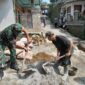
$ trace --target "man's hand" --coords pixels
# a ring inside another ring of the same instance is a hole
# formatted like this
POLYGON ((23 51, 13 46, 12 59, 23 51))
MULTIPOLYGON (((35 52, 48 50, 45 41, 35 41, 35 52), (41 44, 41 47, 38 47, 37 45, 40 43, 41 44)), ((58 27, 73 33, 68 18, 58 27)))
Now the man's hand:
POLYGON ((27 53, 28 49, 28 48, 24 47, 24 49, 27 53))
POLYGON ((67 55, 63 55, 61 56, 57 56, 56 59, 58 61, 66 56, 67 55))
POLYGON ((64 55, 69 56, 72 54, 69 52, 64 55))
POLYGON ((59 61, 61 59, 58 55, 56 58, 56 61, 59 61))

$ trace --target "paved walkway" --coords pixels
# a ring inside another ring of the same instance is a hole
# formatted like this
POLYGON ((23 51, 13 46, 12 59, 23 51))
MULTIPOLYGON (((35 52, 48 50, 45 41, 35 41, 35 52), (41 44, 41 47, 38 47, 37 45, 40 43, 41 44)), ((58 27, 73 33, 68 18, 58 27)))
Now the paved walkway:
POLYGON ((77 40, 78 42, 78 38, 71 35, 71 34, 60 28, 56 28, 49 22, 51 21, 47 21, 47 23, 46 27, 41 26, 43 27, 41 28, 45 31, 44 32, 48 31, 52 31, 54 34, 66 36, 68 38, 76 42, 77 40))
MULTIPOLYGON (((76 51, 76 49, 72 58, 73 65, 72 63, 72 65, 77 67, 78 68, 78 72, 76 76, 68 78, 70 79, 69 82, 70 85, 85 85, 85 70, 84 72, 85 68, 85 60, 84 62, 85 58, 85 53, 82 51, 80 50, 76 51)), ((79 41, 78 40, 78 38, 73 36, 69 33, 59 28, 57 28, 53 27, 49 21, 48 22, 45 28, 41 28, 45 31, 44 32, 48 31, 52 31, 54 34, 61 35, 65 36, 71 40, 73 40, 75 42, 79 41)))

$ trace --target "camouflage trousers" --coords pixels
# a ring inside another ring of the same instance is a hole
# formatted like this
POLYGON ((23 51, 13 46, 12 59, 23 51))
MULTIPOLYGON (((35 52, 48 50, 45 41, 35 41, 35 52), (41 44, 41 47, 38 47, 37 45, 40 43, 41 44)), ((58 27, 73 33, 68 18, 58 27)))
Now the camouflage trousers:
POLYGON ((16 58, 16 50, 14 45, 13 47, 13 44, 4 45, 1 41, 0 44, 0 65, 7 63, 6 62, 5 58, 6 60, 6 56, 4 52, 5 48, 8 47, 10 51, 10 62, 15 62, 16 58))

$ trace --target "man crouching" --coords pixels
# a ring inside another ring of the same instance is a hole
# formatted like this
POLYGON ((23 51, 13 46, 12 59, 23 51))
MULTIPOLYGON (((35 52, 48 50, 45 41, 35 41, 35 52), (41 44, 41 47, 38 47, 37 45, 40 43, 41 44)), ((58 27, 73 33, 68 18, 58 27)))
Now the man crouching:
MULTIPOLYGON (((13 24, 9 26, 2 31, 1 30, 0 37, 0 57, 2 60, 2 62, 0 63, 2 66, 3 67, 4 67, 5 61, 5 55, 4 51, 6 47, 8 47, 10 51, 10 68, 15 70, 19 70, 16 60, 16 40, 19 34, 20 35, 23 31, 27 39, 27 40, 29 44, 29 39, 28 32, 26 30, 21 24, 17 23, 15 24, 13 24)), ((19 45, 17 46, 27 51, 27 48, 25 47, 23 47, 19 45)))
POLYGON ((71 60, 70 59, 72 55, 72 47, 73 49, 71 41, 65 37, 60 35, 54 35, 54 33, 53 33, 49 31, 47 33, 46 31, 46 36, 50 42, 51 40, 52 42, 55 46, 57 51, 57 56, 56 57, 57 63, 56 64, 57 68, 58 72, 57 70, 58 74, 60 74, 60 72, 58 68, 59 66, 63 66, 64 68, 64 75, 62 79, 65 80, 67 79, 68 71, 68 69, 71 64, 71 60))

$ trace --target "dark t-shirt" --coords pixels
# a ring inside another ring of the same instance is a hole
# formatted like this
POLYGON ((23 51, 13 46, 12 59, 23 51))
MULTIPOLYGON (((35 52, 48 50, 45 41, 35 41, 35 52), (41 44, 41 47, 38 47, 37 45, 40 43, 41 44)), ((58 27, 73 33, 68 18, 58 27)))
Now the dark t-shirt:
POLYGON ((62 36, 56 36, 56 40, 52 41, 52 42, 55 46, 60 52, 61 53, 66 53, 68 48, 70 47, 70 42, 66 37, 62 36))

